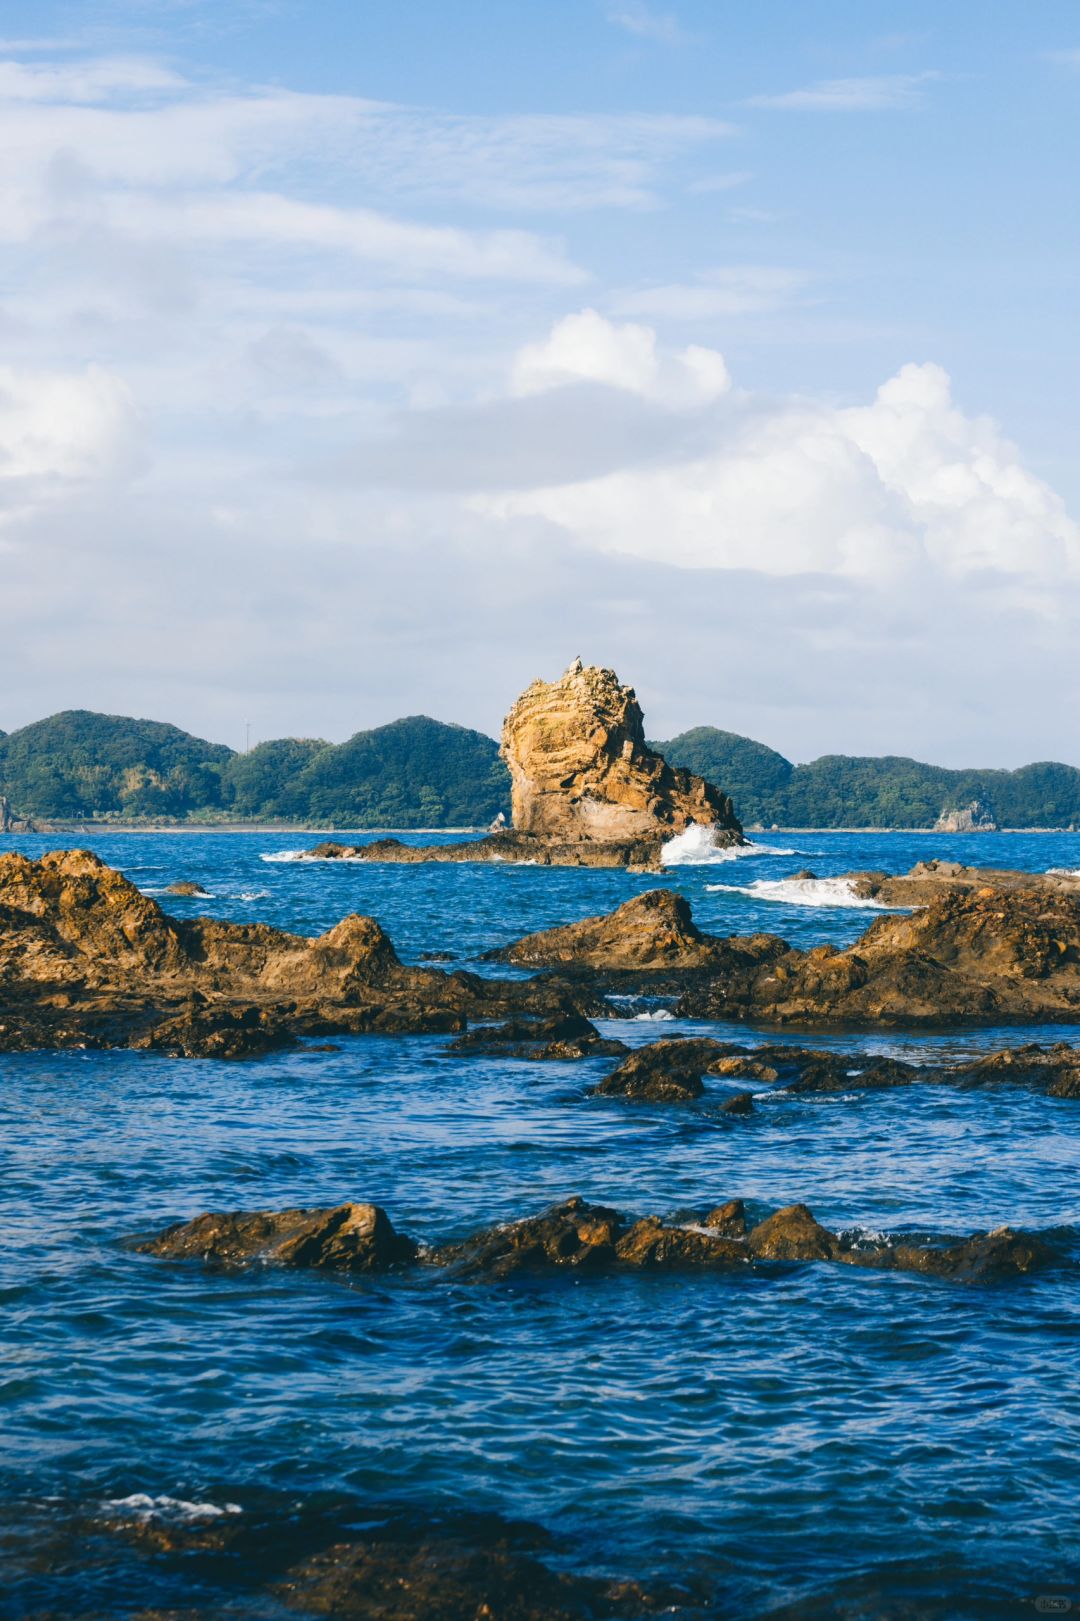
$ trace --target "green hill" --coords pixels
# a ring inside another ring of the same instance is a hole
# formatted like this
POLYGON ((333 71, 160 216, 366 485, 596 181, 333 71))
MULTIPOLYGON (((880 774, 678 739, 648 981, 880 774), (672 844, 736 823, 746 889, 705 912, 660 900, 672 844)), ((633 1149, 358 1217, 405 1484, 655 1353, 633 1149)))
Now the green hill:
POLYGON ((16 814, 42 819, 300 820, 348 828, 485 825, 509 805, 509 778, 494 741, 482 733, 417 715, 357 734, 341 745, 302 738, 265 742, 245 754, 202 740, 168 724, 69 710, 0 738, 0 793, 7 796, 16 814))
POLYGON ((183 817, 198 809, 221 806, 221 772, 233 752, 226 747, 207 742, 165 723, 71 709, 30 725, 0 738, 0 789, 20 814, 33 817, 183 817))
POLYGON ((733 796, 738 814, 746 826, 931 828, 942 813, 978 802, 990 810, 1001 827, 1065 827, 1080 823, 1080 769, 1053 762, 1033 764, 1015 770, 942 768, 903 757, 854 757, 831 754, 798 766, 750 739, 710 727, 700 727, 654 745, 672 764, 685 766, 723 787, 733 796))

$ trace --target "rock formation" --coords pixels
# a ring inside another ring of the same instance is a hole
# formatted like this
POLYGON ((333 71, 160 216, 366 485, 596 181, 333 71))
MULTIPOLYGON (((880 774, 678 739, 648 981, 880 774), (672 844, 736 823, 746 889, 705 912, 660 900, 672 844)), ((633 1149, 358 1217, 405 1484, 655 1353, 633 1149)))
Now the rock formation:
POLYGON ((9 800, 6 795, 0 793, 0 834, 15 833, 31 833, 35 831, 34 824, 27 818, 18 816, 14 811, 9 800))
MULTIPOLYGON (((990 888, 1005 894, 1023 892, 1080 896, 1080 876, 1069 872, 1032 872, 1003 869, 970 867, 958 862, 939 860, 927 860, 916 864, 905 874, 894 875, 876 871, 858 871, 842 875, 840 881, 849 886, 853 895, 859 899, 873 900, 887 907, 918 908, 946 893, 967 893, 990 888)), ((814 873, 795 874, 795 879, 814 879, 814 873)))
MULTIPOLYGON (((507 961, 555 962, 606 990, 669 991, 679 996, 678 1012, 688 1017, 751 1020, 765 1023, 926 1025, 956 1023, 1080 1021, 1080 886, 1075 879, 1004 873, 999 881, 977 882, 965 876, 923 875, 921 892, 929 897, 913 915, 877 918, 854 945, 842 951, 827 943, 804 952, 776 935, 713 937, 701 935, 671 897, 643 908, 644 896, 607 916, 529 936, 501 951, 507 961)), ((881 880, 890 886, 917 882, 911 880, 881 880)))
POLYGON ((525 1012, 548 1015, 588 1012, 602 1006, 597 997, 538 982, 507 982, 404 965, 375 919, 352 915, 315 940, 265 926, 173 917, 89 851, 57 851, 35 862, 15 853, 0 856, 0 1051, 43 1047, 135 1046, 195 1056, 241 1057, 291 1043, 297 1036, 340 1031, 362 1032, 461 1031, 469 1018, 504 1018, 525 1012))
POLYGON ((559 842, 607 842, 678 834, 693 824, 715 828, 718 843, 740 843, 742 830, 729 799, 701 778, 670 766, 646 745, 642 712, 632 688, 620 684, 614 672, 577 661, 556 682, 535 681, 516 702, 503 724, 502 753, 512 776, 512 826, 519 832, 559 842))
POLYGON ((985 831, 997 831, 998 825, 992 810, 977 799, 971 801, 967 806, 943 809, 935 824, 934 832, 957 833, 985 831))
POLYGON ((745 842, 730 799, 703 779, 683 769, 671 767, 645 743, 642 712, 632 688, 621 685, 612 671, 582 664, 579 658, 557 682, 535 681, 518 700, 504 722, 502 748, 512 779, 512 829, 490 831, 486 837, 466 844, 410 846, 389 838, 358 846, 326 842, 307 852, 308 858, 395 862, 519 861, 544 864, 658 869, 663 842, 695 825, 708 829, 717 846, 745 842))
POLYGON ((140 1247, 146 1252, 171 1259, 196 1259, 228 1269, 258 1264, 348 1272, 383 1272, 416 1260, 417 1245, 395 1231, 384 1209, 369 1203, 348 1203, 332 1209, 297 1209, 275 1212, 208 1214, 171 1228, 140 1247))
POLYGON ((174 1226, 137 1247, 168 1260, 195 1258, 227 1268, 264 1264, 334 1271, 387 1271, 414 1261, 463 1277, 509 1278, 522 1274, 567 1271, 601 1273, 616 1271, 726 1271, 770 1261, 831 1262, 878 1269, 913 1271, 962 1281, 989 1280, 1037 1271, 1057 1260, 1055 1248, 1039 1237, 1004 1228, 966 1238, 915 1243, 903 1238, 853 1240, 819 1225, 805 1204, 789 1205, 747 1229, 742 1201, 730 1201, 696 1220, 666 1221, 656 1215, 635 1219, 575 1196, 532 1217, 487 1228, 465 1239, 426 1250, 397 1235, 384 1211, 369 1204, 347 1204, 333 1210, 208 1214, 174 1226))
POLYGON ((678 893, 665 889, 647 891, 620 906, 615 912, 528 935, 508 946, 488 954, 489 959, 521 965, 547 966, 570 965, 616 970, 703 969, 717 962, 721 943, 701 933, 693 921, 689 903, 678 893))

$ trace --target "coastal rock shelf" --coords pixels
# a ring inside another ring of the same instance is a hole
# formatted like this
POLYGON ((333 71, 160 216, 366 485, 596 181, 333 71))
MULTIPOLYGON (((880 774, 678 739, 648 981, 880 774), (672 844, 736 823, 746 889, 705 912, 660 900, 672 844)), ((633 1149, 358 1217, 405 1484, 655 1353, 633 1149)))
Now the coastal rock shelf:
POLYGON ((461 1031, 470 1018, 495 1019, 530 1013, 552 1016, 598 1011, 600 999, 540 981, 507 982, 404 965, 376 920, 353 914, 315 940, 263 925, 174 918, 89 851, 60 851, 34 862, 19 854, 0 855, 0 1051, 125 1046, 195 1056, 242 1058, 292 1044, 300 1034, 461 1031))
POLYGON ((395 1231, 385 1211, 371 1204, 348 1204, 332 1209, 207 1214, 174 1226, 137 1247, 164 1259, 196 1259, 225 1270, 263 1264, 344 1273, 385 1272, 418 1262, 463 1277, 507 1278, 518 1274, 568 1270, 596 1273, 622 1270, 720 1272, 771 1261, 836 1263, 868 1268, 906 1271, 963 1282, 1008 1278, 1041 1270, 1059 1259, 1053 1246, 1037 1235, 1019 1233, 1007 1227, 958 1239, 911 1240, 902 1236, 867 1239, 836 1233, 819 1224, 804 1204, 789 1205, 754 1225, 748 1224, 743 1203, 734 1199, 690 1221, 666 1221, 655 1215, 634 1219, 574 1196, 536 1216, 486 1229, 462 1241, 425 1249, 395 1231))
POLYGON ((719 938, 700 933, 680 897, 664 891, 638 896, 609 915, 529 935, 496 953, 508 962, 556 965, 610 991, 670 992, 678 996, 677 1012, 686 1017, 780 1024, 915 1027, 958 1024, 1074 1022, 1080 1019, 1080 884, 1051 876, 983 873, 980 881, 947 882, 942 893, 933 879, 933 892, 913 915, 877 918, 851 948, 823 944, 805 951, 770 933, 719 938))

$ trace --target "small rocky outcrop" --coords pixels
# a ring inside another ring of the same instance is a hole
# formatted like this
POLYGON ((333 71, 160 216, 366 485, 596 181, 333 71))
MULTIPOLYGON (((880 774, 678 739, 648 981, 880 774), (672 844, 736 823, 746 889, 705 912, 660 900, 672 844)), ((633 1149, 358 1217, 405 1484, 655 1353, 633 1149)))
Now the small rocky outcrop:
POLYGON ((510 1278, 516 1275, 563 1271, 602 1273, 622 1270, 719 1271, 767 1262, 831 1262, 883 1269, 913 1271, 964 1281, 1009 1277, 1038 1270, 1057 1261, 1057 1251, 1039 1237, 1005 1228, 957 1240, 914 1242, 905 1239, 855 1240, 822 1227, 804 1204, 787 1206, 748 1229, 742 1201, 729 1201, 697 1220, 666 1221, 657 1215, 631 1219, 614 1209, 572 1197, 534 1216, 484 1229, 463 1240, 424 1250, 396 1233, 384 1211, 370 1204, 348 1204, 329 1210, 209 1214, 175 1226, 138 1246, 144 1252, 171 1259, 196 1258, 227 1269, 262 1264, 348 1272, 385 1271, 417 1261, 460 1277, 510 1278))
POLYGON ((693 824, 715 828, 718 843, 742 843, 742 832, 729 798, 700 777, 672 767, 646 745, 642 712, 633 689, 620 683, 612 670, 584 665, 578 658, 556 682, 534 681, 512 708, 503 726, 502 753, 512 776, 512 824, 517 831, 563 842, 601 842, 678 834, 693 824))
POLYGON ((199 882, 191 880, 177 880, 166 886, 165 893, 172 896, 192 898, 197 897, 206 897, 207 893, 199 882))
POLYGON ((650 890, 628 901, 612 913, 530 934, 506 947, 489 953, 488 959, 529 966, 571 966, 620 971, 648 971, 674 969, 701 969, 717 963, 722 954, 722 943, 702 933, 693 922, 690 906, 684 897, 669 889, 650 890))
POLYGON ((31 820, 16 813, 6 795, 0 794, 0 834, 19 833, 32 833, 36 830, 31 820))
POLYGON ((541 1018, 517 1017, 498 1025, 478 1027, 470 1030, 449 1045, 450 1052, 538 1061, 557 1061, 578 1060, 588 1057, 620 1056, 628 1050, 622 1042, 602 1037, 591 1021, 576 1013, 559 1013, 541 1018))
POLYGON ((706 1091, 701 1078, 718 1057, 729 1050, 724 1044, 711 1038, 675 1038, 656 1042, 636 1050, 594 1089, 598 1095, 615 1096, 654 1101, 688 1101, 699 1097, 706 1091))
POLYGON ((412 1240, 397 1233, 384 1209, 371 1203, 347 1203, 330 1209, 295 1209, 278 1212, 209 1213, 171 1227, 157 1237, 138 1246, 143 1252, 170 1259, 196 1259, 225 1270, 261 1265, 346 1272, 382 1272, 414 1262, 418 1248, 412 1240))
MULTIPOLYGON (((889 907, 920 908, 948 893, 972 893, 989 888, 1004 894, 1024 893, 1080 896, 1080 876, 1066 872, 1032 872, 1004 869, 971 867, 959 862, 931 859, 917 863, 905 874, 894 875, 879 871, 859 871, 842 875, 841 881, 850 887, 852 894, 859 899, 872 900, 889 907)), ((795 878, 812 877, 813 873, 795 874, 795 878)))
POLYGON ((964 807, 944 808, 935 823, 934 831, 945 833, 957 833, 997 831, 998 825, 992 809, 976 798, 964 807))
POLYGON ((56 851, 35 862, 13 852, 0 858, 0 1052, 50 1048, 130 1046, 191 1056, 244 1057, 289 1044, 301 1036, 333 1033, 461 1031, 470 1019, 565 1015, 602 1009, 602 1001, 590 992, 538 981, 509 982, 404 965, 376 920, 352 915, 315 940, 265 926, 173 917, 89 851, 56 851))

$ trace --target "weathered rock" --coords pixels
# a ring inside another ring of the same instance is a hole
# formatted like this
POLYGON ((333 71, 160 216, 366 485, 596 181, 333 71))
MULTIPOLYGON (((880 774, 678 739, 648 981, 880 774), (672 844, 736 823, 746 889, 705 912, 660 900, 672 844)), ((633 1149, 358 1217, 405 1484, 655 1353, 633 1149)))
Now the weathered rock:
POLYGON ((512 823, 518 831, 560 841, 605 841, 675 835, 693 824, 716 828, 718 843, 742 843, 742 831, 728 797, 690 772, 672 768, 646 745, 642 712, 632 688, 621 685, 612 671, 582 664, 580 658, 556 682, 535 681, 516 702, 503 725, 502 752, 512 775, 512 823))
POLYGON ((516 703, 504 723, 502 749, 512 777, 512 829, 495 828, 484 838, 454 845, 410 846, 390 838, 355 847, 326 841, 307 852, 308 859, 401 862, 511 862, 656 870, 661 864, 663 842, 697 824, 709 830, 717 846, 745 843, 729 797, 691 772, 669 766, 645 741, 642 712, 632 688, 620 685, 613 671, 583 666, 579 658, 555 683, 534 682, 516 703))
POLYGON ((820 1225, 805 1204, 795 1204, 782 1209, 753 1228, 748 1235, 747 1247, 756 1258, 768 1260, 833 1260, 839 1258, 840 1249, 836 1236, 820 1225))
POLYGON ((32 862, 20 854, 0 855, 0 1050, 126 1046, 219 1057, 245 1056, 292 1043, 298 1035, 377 1032, 461 1031, 469 1018, 492 1019, 522 1013, 552 1015, 604 1008, 598 995, 546 981, 501 982, 475 975, 404 966, 376 920, 353 915, 315 940, 265 926, 171 917, 120 874, 88 852, 58 851, 32 862))
POLYGON ((992 810, 980 800, 974 799, 965 806, 943 809, 936 822, 934 831, 951 833, 997 831, 998 824, 992 810))
POLYGON ((656 1042, 634 1051, 594 1089, 598 1095, 617 1096, 656 1101, 685 1101, 700 1097, 706 1091, 701 1076, 718 1055, 726 1050, 724 1044, 709 1038, 675 1038, 656 1042))
POLYGON ((489 960, 536 966, 568 965, 617 971, 641 971, 703 968, 717 962, 719 942, 704 934, 694 924, 689 904, 684 897, 668 889, 655 889, 630 899, 613 912, 527 935, 508 946, 488 953, 489 960))
POLYGON ((391 836, 361 845, 347 845, 329 840, 302 854, 302 860, 334 860, 395 864, 440 863, 492 863, 539 866, 570 866, 596 868, 623 868, 633 871, 656 871, 660 869, 663 839, 659 836, 607 841, 560 841, 537 835, 508 830, 465 842, 430 845, 411 845, 391 836))
POLYGON ((1031 1085, 1046 1091, 1049 1096, 1080 1099, 1080 1050, 1064 1042, 1047 1047, 1034 1044, 999 1051, 955 1071, 956 1077, 976 1084, 1001 1080, 1031 1085))
POLYGON ((9 800, 6 795, 0 794, 0 834, 17 833, 31 833, 35 831, 34 825, 30 819, 19 815, 14 811, 9 800))
POLYGON ((755 1112, 753 1096, 750 1092, 741 1092, 723 1101, 719 1106, 719 1112, 737 1117, 747 1117, 755 1112))
MULTIPOLYGON (((1035 872, 1007 869, 973 867, 954 861, 931 859, 915 864, 907 873, 895 875, 880 871, 856 871, 841 875, 840 881, 849 886, 853 895, 859 899, 876 901, 883 906, 902 908, 919 908, 946 894, 971 893, 988 888, 1006 894, 1024 893, 1080 896, 1080 876, 1067 872, 1035 872)), ((796 878, 813 878, 814 874, 795 874, 796 878)))
POLYGON ((785 1207, 747 1231, 743 1203, 737 1199, 715 1208, 700 1220, 666 1221, 655 1214, 635 1220, 575 1196, 531 1217, 485 1229, 463 1240, 425 1250, 395 1232, 384 1210, 369 1204, 346 1204, 333 1209, 205 1214, 137 1245, 144 1252, 168 1259, 196 1259, 226 1269, 265 1265, 343 1272, 386 1272, 418 1261, 461 1278, 484 1277, 499 1279, 552 1272, 605 1273, 628 1270, 717 1271, 769 1262, 831 1262, 867 1268, 910 1271, 965 1282, 1023 1275, 1056 1263, 1057 1251, 1043 1239, 1004 1228, 958 1240, 915 1243, 905 1239, 852 1242, 820 1225, 803 1203, 785 1207))
POLYGON ((991 1281, 1038 1271, 1052 1264, 1056 1257, 1050 1246, 1037 1236, 1019 1233, 1008 1227, 1002 1227, 984 1235, 978 1235, 946 1246, 915 1246, 901 1243, 886 1252, 882 1260, 866 1263, 893 1266, 899 1269, 960 1281, 991 1281))
POLYGON ((429 1257, 434 1265, 447 1266, 464 1275, 479 1273, 497 1277, 558 1267, 602 1270, 615 1262, 615 1245, 624 1225, 620 1214, 604 1206, 591 1206, 579 1197, 573 1197, 535 1217, 491 1228, 456 1244, 446 1245, 432 1251, 429 1257))
POLYGON ((717 1269, 746 1265, 749 1259, 745 1245, 733 1238, 687 1226, 665 1224, 659 1217, 649 1216, 636 1221, 616 1244, 616 1258, 619 1264, 645 1270, 680 1270, 717 1269))
POLYGON ((516 1017, 500 1025, 473 1028, 451 1044, 449 1050, 477 1055, 515 1058, 536 1061, 578 1060, 586 1057, 619 1056, 628 1051, 624 1043, 603 1037, 589 1020, 577 1013, 559 1013, 541 1018, 516 1017))
POLYGON ((157 1237, 139 1246, 144 1252, 171 1259, 195 1259, 227 1269, 259 1265, 351 1272, 381 1272, 412 1263, 418 1250, 413 1240, 396 1233, 384 1209, 369 1203, 347 1203, 330 1209, 295 1209, 278 1212, 208 1213, 170 1228, 157 1237))
POLYGON ((715 1208, 704 1217, 704 1225, 724 1237, 737 1238, 745 1237, 747 1230, 744 1202, 740 1199, 735 1199, 715 1208))
POLYGON ((912 916, 880 918, 849 950, 791 951, 765 967, 689 993, 683 1012, 717 1016, 753 1017, 779 1022, 917 1025, 948 1023, 1021 1022, 1080 1018, 1080 896, 1029 889, 981 889, 943 894, 912 916))

